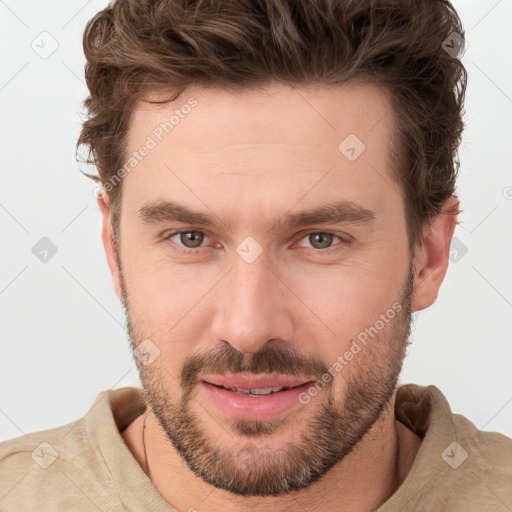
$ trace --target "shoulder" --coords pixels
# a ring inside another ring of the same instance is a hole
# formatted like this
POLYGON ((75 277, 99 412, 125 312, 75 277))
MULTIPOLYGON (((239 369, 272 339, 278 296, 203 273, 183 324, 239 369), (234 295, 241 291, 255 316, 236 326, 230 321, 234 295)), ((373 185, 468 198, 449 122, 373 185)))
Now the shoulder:
POLYGON ((102 464, 101 455, 96 448, 90 434, 87 415, 82 418, 62 426, 25 435, 0 443, 0 511, 19 511, 21 505, 24 510, 66 510, 71 506, 81 510, 97 510, 96 504, 91 501, 91 497, 105 495, 113 492, 117 494, 117 490, 106 465, 102 464))
POLYGON ((453 441, 453 446, 449 446, 443 454, 444 458, 449 460, 452 455, 457 456, 457 452, 461 452, 459 456, 461 465, 467 461, 476 475, 484 479, 492 478, 495 483, 501 482, 506 485, 509 491, 509 495, 512 500, 512 439, 501 433, 480 430, 465 416, 453 413, 452 417, 457 435, 457 439, 453 441))
POLYGON ((86 439, 84 424, 84 417, 71 423, 55 428, 36 432, 20 436, 0 443, 0 467, 7 468, 25 467, 27 470, 33 467, 49 467, 60 457, 66 458, 66 453, 69 449, 76 450, 76 446, 84 446, 86 439))
POLYGON ((442 497, 440 503, 451 510, 490 510, 503 511, 512 509, 512 439, 498 432, 480 431, 467 417, 457 414, 452 414, 455 432, 455 437, 447 445, 440 454, 444 467, 434 479, 431 487, 431 492, 439 492, 442 497))
POLYGON ((437 387, 408 384, 399 389, 397 409, 397 418, 414 431, 422 438, 422 443, 410 472, 404 483, 389 504, 398 505, 401 510, 462 510, 466 511, 495 510, 510 510, 512 506, 512 439, 498 432, 489 432, 480 430, 465 416, 453 413, 446 398, 437 387))

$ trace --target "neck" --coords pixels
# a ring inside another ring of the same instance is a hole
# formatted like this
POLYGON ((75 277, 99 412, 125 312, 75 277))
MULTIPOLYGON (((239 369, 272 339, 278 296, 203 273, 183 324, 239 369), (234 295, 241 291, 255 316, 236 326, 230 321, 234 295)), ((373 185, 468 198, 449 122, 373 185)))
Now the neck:
POLYGON ((374 510, 384 503, 404 481, 413 463, 421 441, 414 433, 394 419, 394 398, 379 420, 352 451, 323 477, 308 488, 281 497, 241 497, 213 487, 192 473, 170 443, 151 411, 141 416, 128 427, 123 434, 126 443, 153 484, 166 501, 178 510, 187 510, 200 507, 211 512, 278 509, 284 512, 297 510, 297 503, 307 510, 325 510, 341 512, 356 509, 361 512, 374 510))

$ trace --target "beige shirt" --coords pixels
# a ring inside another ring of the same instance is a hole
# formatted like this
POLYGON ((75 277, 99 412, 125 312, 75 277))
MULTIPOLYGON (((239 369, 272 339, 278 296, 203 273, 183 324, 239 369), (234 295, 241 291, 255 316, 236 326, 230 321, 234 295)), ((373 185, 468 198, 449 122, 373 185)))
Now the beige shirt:
MULTIPOLYGON (((0 512, 51 511, 113 511, 176 512, 158 493, 123 441, 120 432, 145 409, 139 389, 130 387, 101 392, 83 419, 60 427, 35 433, 0 443, 0 512)), ((379 507, 378 512, 433 511, 503 512, 512 510, 512 440, 499 433, 481 432, 465 417, 451 412, 448 402, 437 387, 408 384, 398 388, 395 409, 397 419, 418 434, 422 443, 413 465, 405 481, 389 500, 379 507)))

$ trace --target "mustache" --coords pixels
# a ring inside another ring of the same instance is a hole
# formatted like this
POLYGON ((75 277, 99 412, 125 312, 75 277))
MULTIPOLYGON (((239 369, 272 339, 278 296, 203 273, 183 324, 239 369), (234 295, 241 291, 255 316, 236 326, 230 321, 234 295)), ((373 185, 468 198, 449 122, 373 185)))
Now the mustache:
POLYGON ((240 352, 231 345, 226 345, 220 348, 214 348, 203 354, 191 355, 185 362, 179 380, 180 384, 185 391, 190 391, 201 375, 212 374, 222 375, 228 373, 234 374, 244 372, 259 374, 278 374, 296 377, 303 376, 311 376, 316 380, 321 377, 328 371, 328 367, 321 359, 314 355, 306 357, 299 354, 294 350, 288 347, 272 345, 265 345, 261 350, 251 353, 240 352))

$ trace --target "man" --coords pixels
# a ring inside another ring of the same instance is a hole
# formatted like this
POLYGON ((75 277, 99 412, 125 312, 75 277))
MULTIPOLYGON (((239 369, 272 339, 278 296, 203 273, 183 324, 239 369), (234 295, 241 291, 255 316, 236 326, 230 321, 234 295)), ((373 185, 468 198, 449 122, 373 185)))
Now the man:
POLYGON ((89 119, 84 123, 79 142, 88 146, 99 173, 98 203, 103 217, 103 241, 115 289, 126 310, 128 331, 143 389, 125 388, 101 392, 85 417, 71 424, 0 444, 0 510, 108 510, 197 511, 266 510, 286 511, 509 510, 512 506, 512 441, 499 433, 480 432, 467 418, 454 414, 436 386, 397 385, 409 338, 411 313, 433 305, 447 269, 449 249, 460 205, 455 195, 455 157, 461 134, 466 71, 452 50, 464 33, 453 7, 446 1, 242 0, 208 2, 118 0, 90 20, 84 35, 89 119))

